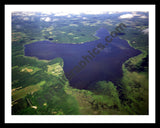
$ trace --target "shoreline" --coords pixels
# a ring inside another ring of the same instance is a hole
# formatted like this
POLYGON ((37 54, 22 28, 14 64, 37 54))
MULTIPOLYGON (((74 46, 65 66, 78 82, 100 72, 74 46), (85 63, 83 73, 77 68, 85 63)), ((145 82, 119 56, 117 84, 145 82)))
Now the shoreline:
POLYGON ((96 36, 98 30, 102 28, 103 27, 100 28, 93 33, 92 36, 97 39, 93 40, 90 40, 82 42, 76 43, 69 43, 61 42, 61 43, 57 41, 56 43, 56 41, 54 42, 51 41, 43 38, 41 38, 38 40, 34 39, 36 40, 32 40, 25 43, 24 45, 30 44, 35 42, 42 41, 48 41, 52 43, 61 44, 82 44, 93 41, 100 39, 100 37, 96 36))

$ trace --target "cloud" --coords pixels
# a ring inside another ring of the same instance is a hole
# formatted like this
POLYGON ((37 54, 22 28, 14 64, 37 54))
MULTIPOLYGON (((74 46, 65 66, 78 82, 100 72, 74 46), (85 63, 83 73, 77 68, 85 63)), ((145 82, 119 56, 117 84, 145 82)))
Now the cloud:
POLYGON ((132 14, 124 14, 119 16, 119 19, 130 19, 136 16, 136 17, 144 19, 148 17, 147 16, 142 14, 138 14, 137 12, 132 12, 132 14))
POLYGON ((68 16, 70 14, 67 12, 57 12, 53 14, 55 14, 55 16, 68 16))
POLYGON ((138 18, 140 18, 144 19, 148 17, 144 15, 143 15, 138 18))
POLYGON ((129 19, 134 17, 134 15, 132 14, 123 14, 125 15, 121 15, 120 14, 119 19, 127 19, 125 18, 129 19))
POLYGON ((51 21, 51 19, 52 18, 48 17, 44 20, 47 22, 51 21))
POLYGON ((147 34, 149 33, 149 29, 147 28, 143 30, 142 29, 142 33, 147 34))
POLYGON ((47 22, 51 21, 51 18, 49 17, 41 17, 40 21, 41 20, 43 20, 47 22))
POLYGON ((23 20, 28 21, 30 19, 28 17, 24 17, 23 20))

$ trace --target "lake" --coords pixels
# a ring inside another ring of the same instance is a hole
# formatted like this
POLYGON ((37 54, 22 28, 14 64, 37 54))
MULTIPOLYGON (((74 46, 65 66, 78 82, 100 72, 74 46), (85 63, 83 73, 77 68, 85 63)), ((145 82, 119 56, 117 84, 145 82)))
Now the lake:
MULTIPOLYGON (((130 46, 126 40, 123 40, 118 37, 117 37, 112 40, 112 42, 107 45, 102 51, 91 60, 90 60, 82 70, 74 75, 70 81, 70 85, 76 88, 82 89, 86 89, 91 85, 97 82, 102 80, 111 81, 115 83, 116 82, 121 79, 122 75, 122 65, 125 61, 131 57, 139 55, 141 52, 131 47, 130 46)), ((57 57, 59 57, 63 58, 64 63, 64 67, 63 67, 66 77, 69 78, 68 74, 74 67, 78 65, 81 60, 83 60, 82 56, 86 56, 89 55, 88 51, 92 51, 97 45, 99 43, 106 44, 105 37, 109 35, 109 33, 106 29, 102 28, 101 27, 98 31, 97 29, 95 36, 99 37, 99 39, 90 42, 86 42, 82 44, 75 44, 55 43, 47 41, 40 41, 25 45, 25 56, 37 57, 38 59, 43 60, 51 60, 57 57)))

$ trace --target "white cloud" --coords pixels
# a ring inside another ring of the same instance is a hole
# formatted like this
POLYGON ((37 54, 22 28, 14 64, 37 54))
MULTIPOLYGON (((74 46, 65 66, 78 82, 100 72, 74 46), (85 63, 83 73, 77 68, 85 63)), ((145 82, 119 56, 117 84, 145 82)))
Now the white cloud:
POLYGON ((143 15, 138 18, 140 18, 144 19, 148 17, 144 15, 143 15))
POLYGON ((149 29, 148 28, 143 30, 142 29, 142 33, 147 34, 149 33, 149 29))
POLYGON ((48 17, 44 20, 47 22, 51 21, 51 18, 48 17))
POLYGON ((118 17, 121 19, 125 19, 125 18, 129 19, 134 17, 134 14, 125 14, 118 17))
POLYGON ((23 20, 28 21, 30 19, 28 17, 24 17, 23 20))
POLYGON ((84 17, 82 19, 84 20, 88 18, 84 17))
POLYGON ((125 11, 107 11, 108 14, 114 14, 123 12, 127 12, 125 11))
POLYGON ((66 12, 55 12, 54 15, 57 16, 68 16, 70 14, 66 12))
POLYGON ((49 17, 41 17, 40 20, 42 21, 46 21, 47 22, 51 21, 51 18, 49 17))
POLYGON ((142 14, 138 14, 137 12, 132 12, 132 14, 124 14, 119 16, 119 19, 130 19, 136 16, 139 18, 143 18, 143 19, 148 17, 142 14))
POLYGON ((72 15, 67 15, 68 18, 72 17, 70 16, 72 15))

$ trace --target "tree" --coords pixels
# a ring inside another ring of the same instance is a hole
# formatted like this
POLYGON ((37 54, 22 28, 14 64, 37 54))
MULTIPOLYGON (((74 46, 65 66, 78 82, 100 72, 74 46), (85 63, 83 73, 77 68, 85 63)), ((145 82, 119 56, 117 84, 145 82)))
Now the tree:
POLYGON ((103 98, 103 103, 106 104, 108 104, 110 106, 117 106, 119 109, 121 105, 120 106, 120 101, 118 92, 115 85, 111 82, 110 81, 108 82, 104 81, 100 81, 96 83, 95 90, 96 93, 102 97, 98 100, 102 101, 103 98))
POLYGON ((113 97, 117 96, 118 92, 117 93, 116 87, 113 83, 109 81, 109 82, 104 81, 100 81, 96 83, 96 88, 97 92, 101 94, 111 96, 115 96, 113 97))

